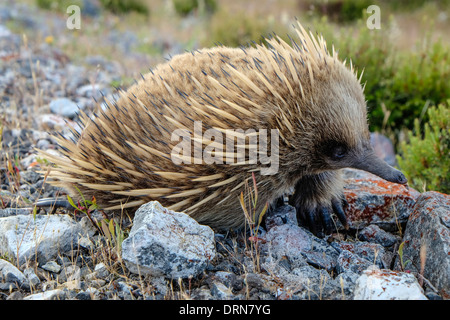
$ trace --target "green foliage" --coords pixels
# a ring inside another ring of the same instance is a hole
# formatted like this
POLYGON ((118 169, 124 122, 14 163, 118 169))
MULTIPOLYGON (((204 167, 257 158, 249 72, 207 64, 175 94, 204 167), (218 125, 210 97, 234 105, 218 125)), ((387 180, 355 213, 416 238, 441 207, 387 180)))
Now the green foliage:
POLYGON ((402 156, 397 156, 400 167, 409 180, 411 186, 419 190, 434 190, 449 194, 450 192, 450 174, 449 170, 450 166, 450 99, 445 103, 440 104, 437 108, 433 107, 428 110, 429 122, 424 125, 423 134, 420 126, 419 119, 416 119, 414 124, 415 130, 408 132, 409 143, 403 142, 399 145, 402 156))
POLYGON ((404 261, 404 257, 403 248, 405 244, 404 240, 399 246, 398 251, 397 251, 400 261, 400 267, 402 271, 405 271, 406 266, 410 263, 411 263, 411 260, 408 260, 404 261))
POLYGON ((66 12, 68 6, 72 5, 76 5, 80 7, 81 8, 83 4, 83 0, 36 0, 36 3, 40 8, 48 10, 56 10, 62 12, 66 12))
POLYGON ((134 11, 135 12, 145 15, 149 15, 149 10, 143 1, 139 0, 99 0, 104 8, 116 14, 122 14, 134 11))
POLYGON ((231 47, 236 47, 249 45, 253 42, 259 43, 263 42, 264 38, 274 32, 280 35, 284 40, 289 41, 289 39, 285 36, 287 33, 287 29, 283 26, 276 24, 276 21, 267 17, 251 16, 246 13, 241 11, 232 13, 226 10, 220 10, 212 16, 210 26, 209 35, 210 43, 205 43, 205 46, 210 46, 219 43, 231 47))
POLYGON ((217 4, 216 0, 172 0, 175 10, 179 15, 186 15, 192 12, 197 9, 203 12, 200 13, 208 12, 211 13, 215 11, 217 8, 217 4))
MULTIPOLYGON (((148 7, 140 0, 99 0, 104 8, 116 14, 120 14, 127 13, 133 11, 141 14, 148 15, 149 11, 148 7)), ((83 0, 36 0, 36 3, 40 8, 48 10, 56 10, 62 12, 66 12, 68 6, 72 5, 76 5, 83 9, 83 0)))
POLYGON ((391 29, 388 22, 384 22, 381 30, 371 30, 367 28, 364 19, 357 22, 355 26, 342 28, 340 32, 335 32, 325 18, 316 24, 316 30, 322 32, 328 43, 333 43, 338 50, 341 59, 350 58, 360 73, 364 69, 361 82, 365 85, 365 94, 369 111, 370 129, 376 132, 388 127, 398 132, 403 126, 412 129, 414 125, 414 119, 420 117, 425 106, 430 105, 436 105, 446 100, 450 95, 450 48, 439 41, 432 44, 429 38, 425 37, 422 42, 417 44, 415 50, 399 50, 395 45, 395 41, 390 37, 391 29))
POLYGON ((334 21, 343 22, 349 22, 354 21, 363 17, 363 12, 374 2, 369 0, 310 0, 309 3, 311 8, 314 8, 313 12, 317 14, 325 15, 334 21))

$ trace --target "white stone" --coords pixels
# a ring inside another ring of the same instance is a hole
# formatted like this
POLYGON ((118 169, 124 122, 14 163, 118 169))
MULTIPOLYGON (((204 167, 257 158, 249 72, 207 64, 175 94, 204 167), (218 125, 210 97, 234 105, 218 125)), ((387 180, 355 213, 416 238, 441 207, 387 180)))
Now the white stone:
POLYGON ((186 278, 190 276, 195 276, 202 272, 215 255, 215 249, 214 232, 207 226, 201 225, 186 214, 172 211, 164 208, 157 200, 144 205, 137 210, 129 237, 122 243, 122 258, 130 271, 137 274, 146 274, 156 276, 164 276, 170 278, 186 278))
POLYGON ((67 215, 35 215, 18 215, 8 217, 0 218, 0 254, 6 254, 16 260, 18 259, 19 265, 31 260, 36 259, 40 264, 44 264, 48 261, 55 258, 58 253, 65 252, 78 247, 77 241, 82 231, 80 225, 67 215))
POLYGON ((58 98, 51 101, 49 106, 52 113, 56 114, 61 115, 68 118, 72 118, 76 115, 79 110, 79 109, 76 103, 69 99, 65 98, 58 98))
POLYGON ((414 275, 408 273, 398 272, 386 269, 380 269, 372 267, 362 272, 364 273, 357 279, 354 292, 354 300, 428 300, 424 294, 423 291, 414 275))
POLYGON ((51 290, 43 292, 30 295, 24 298, 23 300, 64 300, 65 298, 65 293, 63 290, 59 289, 53 289, 55 290, 51 290))
POLYGON ((18 284, 19 287, 28 282, 25 276, 19 269, 9 262, 5 260, 1 259, 0 260, 0 282, 14 283, 18 284))

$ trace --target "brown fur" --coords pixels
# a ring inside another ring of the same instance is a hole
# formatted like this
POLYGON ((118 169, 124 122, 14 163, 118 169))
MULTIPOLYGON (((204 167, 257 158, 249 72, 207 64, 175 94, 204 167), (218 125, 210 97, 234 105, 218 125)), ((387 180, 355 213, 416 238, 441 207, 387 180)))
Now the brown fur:
MULTIPOLYGON (((242 49, 219 47, 174 56, 169 62, 160 65, 127 91, 121 93, 121 98, 91 118, 84 116, 82 120, 84 129, 75 142, 59 137, 59 143, 62 148, 62 157, 56 157, 41 151, 42 156, 55 164, 49 175, 52 184, 66 188, 72 196, 78 196, 74 186, 80 189, 85 198, 95 196, 102 208, 114 210, 136 207, 150 200, 157 200, 171 209, 186 212, 202 223, 221 228, 238 227, 245 222, 238 198, 244 187, 244 180, 251 178, 251 172, 255 172, 258 185, 260 210, 265 203, 276 199, 303 177, 341 168, 323 160, 320 145, 330 140, 341 141, 351 148, 358 148, 369 140, 363 91, 354 71, 345 67, 334 52, 329 55, 324 41, 308 35, 299 24, 298 38, 292 47, 280 39, 272 39, 268 41, 272 48, 260 47, 242 49), (193 131, 193 120, 202 120, 204 130, 211 128, 234 129, 280 129, 279 174, 264 176, 259 174, 260 165, 207 165, 203 164, 175 165, 170 158, 170 154, 177 141, 171 142, 171 133, 180 127, 193 131)), ((342 183, 337 174, 330 182, 324 183, 323 192, 311 197, 313 202, 321 202, 340 195, 342 183)))

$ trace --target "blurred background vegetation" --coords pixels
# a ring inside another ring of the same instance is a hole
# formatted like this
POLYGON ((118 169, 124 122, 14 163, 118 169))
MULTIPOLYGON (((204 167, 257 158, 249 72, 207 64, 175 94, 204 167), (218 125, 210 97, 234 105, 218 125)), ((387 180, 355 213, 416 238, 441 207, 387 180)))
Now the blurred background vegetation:
MULTIPOLYGON (((350 58, 359 72, 364 71, 362 78, 369 110, 370 129, 384 134, 392 140, 397 148, 401 166, 407 168, 407 173, 414 186, 421 191, 431 188, 448 193, 449 131, 448 113, 450 93, 450 0, 394 0, 256 0, 252 1, 230 0, 61 0, 18 0, 66 16, 65 10, 69 4, 78 4, 84 13, 81 30, 62 30, 52 35, 52 45, 59 47, 73 60, 82 62, 85 55, 101 55, 112 60, 119 61, 124 67, 123 81, 112 85, 128 86, 151 66, 134 63, 132 53, 119 51, 113 45, 103 44, 101 40, 110 30, 131 31, 138 39, 132 50, 149 56, 153 65, 163 61, 167 56, 220 43, 229 46, 247 45, 253 41, 260 43, 262 37, 274 32, 287 40, 287 34, 293 34, 292 26, 296 18, 313 31, 323 34, 329 45, 334 44, 341 58, 350 58), (365 9, 372 4, 379 5, 381 12, 381 29, 368 29, 365 23, 369 15, 365 9), (429 170, 432 177, 410 178, 429 170), (424 145, 433 146, 433 152, 421 152, 424 145), (422 167, 413 167, 410 162, 421 163, 422 167), (439 105, 439 112, 427 110, 439 105), (98 11, 91 15, 92 8, 98 11)), ((8 26, 26 33, 31 30, 20 30, 20 26, 8 26)), ((44 42, 48 35, 40 35, 44 42)))

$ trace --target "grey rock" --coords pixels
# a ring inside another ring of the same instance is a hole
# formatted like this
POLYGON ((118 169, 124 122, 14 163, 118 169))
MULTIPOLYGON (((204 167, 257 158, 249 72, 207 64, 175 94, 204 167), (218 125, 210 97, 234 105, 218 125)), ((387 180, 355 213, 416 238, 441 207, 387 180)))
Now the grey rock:
POLYGON ((23 273, 27 279, 30 286, 30 287, 34 287, 38 285, 41 282, 39 278, 34 271, 34 269, 32 268, 27 268, 25 269, 24 269, 23 273))
POLYGON ((354 255, 371 263, 372 264, 376 264, 380 268, 384 268, 390 266, 390 260, 389 262, 390 255, 388 255, 384 247, 378 244, 358 241, 354 242, 342 241, 337 243, 333 242, 332 245, 340 254, 344 251, 347 251, 354 255))
POLYGON ((28 214, 32 213, 32 209, 28 208, 7 208, 3 209, 0 209, 0 218, 1 218, 18 215, 30 215, 28 214))
POLYGON ((372 265, 372 263, 347 250, 342 250, 338 258, 337 263, 336 270, 338 274, 343 272, 350 271, 355 273, 360 274, 366 269, 372 265))
POLYGON ((371 144, 374 149, 375 153, 378 157, 382 159, 392 166, 396 166, 397 162, 396 159, 396 155, 393 144, 390 139, 383 135, 379 133, 373 132, 375 133, 371 133, 370 138, 371 144))
POLYGON ((44 264, 48 261, 56 257, 58 253, 65 252, 77 247, 78 238, 82 231, 79 224, 67 215, 35 215, 18 215, 8 217, 0 218, 0 254, 7 254, 15 259, 18 259, 20 266, 27 261, 36 259, 40 264, 44 264))
POLYGON ((60 115, 70 119, 72 119, 76 116, 79 111, 79 108, 76 103, 69 99, 65 98, 58 98, 51 101, 49 106, 52 113, 60 115))
POLYGON ((223 300, 231 300, 235 297, 234 296, 231 289, 227 286, 221 282, 217 281, 213 281, 212 285, 211 286, 211 292, 212 296, 216 299, 223 300))
POLYGON ((390 247, 396 244, 399 240, 399 238, 394 235, 383 230, 376 225, 370 225, 361 230, 359 234, 359 239, 370 242, 374 243, 378 243, 384 247, 390 247))
POLYGON ((19 291, 15 291, 11 293, 6 300, 23 300, 23 294, 19 291))
POLYGON ((288 259, 291 268, 295 268, 307 265, 306 261, 302 254, 302 253, 312 250, 312 245, 311 234, 299 226, 286 224, 280 226, 276 226, 268 231, 264 238, 266 242, 262 244, 262 248, 268 252, 270 256, 278 262, 284 259, 288 259))
POLYGON ((280 226, 284 224, 298 225, 296 214, 296 209, 292 206, 288 205, 284 205, 274 209, 274 210, 269 212, 266 218, 266 225, 267 231, 276 226, 280 226))
MULTIPOLYGON (((422 194, 417 201, 416 205, 409 218, 403 239, 404 244, 403 251, 403 262, 409 261, 413 262, 406 265, 406 269, 416 273, 421 273, 421 264, 425 263, 423 270, 423 276, 431 282, 434 287, 444 296, 450 297, 450 195, 430 191, 422 194), (425 260, 421 259, 421 252, 425 260)), ((396 270, 401 270, 400 261, 397 257, 396 264, 396 270)))
POLYGON ((59 273, 61 270, 61 266, 54 261, 48 261, 48 262, 41 266, 41 268, 47 271, 49 271, 55 273, 59 273))
POLYGON ((5 288, 9 287, 9 285, 13 286, 14 287, 21 287, 28 284, 27 280, 25 276, 19 269, 9 262, 5 260, 1 259, 0 260, 0 282, 5 283, 5 288))
POLYGON ((94 271, 97 277, 100 278, 104 279, 104 278, 108 277, 110 273, 107 268, 105 264, 104 263, 100 263, 95 266, 94 271))
POLYGON ((214 233, 209 227, 198 224, 195 220, 183 213, 174 212, 163 207, 158 202, 154 201, 141 206, 136 212, 129 237, 122 242, 122 258, 130 271, 139 274, 147 274, 157 276, 165 276, 171 278, 185 278, 197 275, 204 271, 207 265, 215 256, 215 250, 214 233))

